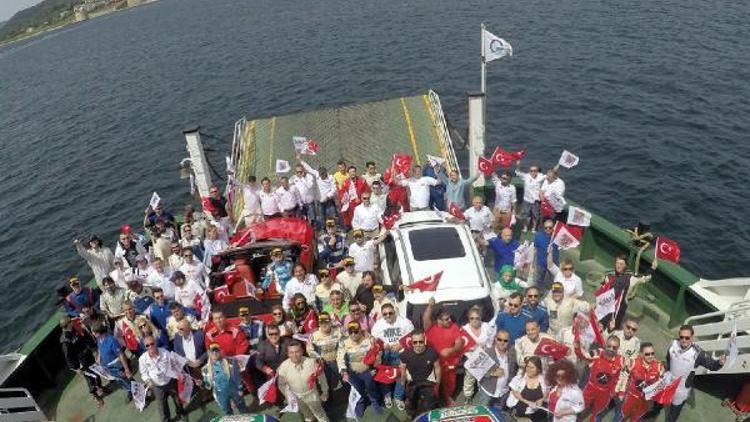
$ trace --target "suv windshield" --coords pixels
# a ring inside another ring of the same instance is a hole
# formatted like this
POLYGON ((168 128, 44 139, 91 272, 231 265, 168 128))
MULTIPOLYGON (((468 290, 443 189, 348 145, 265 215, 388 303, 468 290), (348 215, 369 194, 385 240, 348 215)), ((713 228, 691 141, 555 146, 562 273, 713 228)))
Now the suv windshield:
POLYGON ((418 261, 435 260, 462 257, 466 255, 465 251, 458 233, 455 228, 449 227, 438 227, 419 230, 409 232, 409 241, 414 260, 418 261))

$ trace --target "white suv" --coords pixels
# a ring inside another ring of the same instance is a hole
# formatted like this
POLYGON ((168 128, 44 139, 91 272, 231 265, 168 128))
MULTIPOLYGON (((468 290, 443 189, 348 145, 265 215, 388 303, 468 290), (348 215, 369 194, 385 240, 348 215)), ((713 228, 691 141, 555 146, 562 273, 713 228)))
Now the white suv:
POLYGON ((380 261, 384 284, 397 286, 401 284, 406 286, 442 271, 442 277, 435 292, 424 292, 414 291, 399 295, 399 314, 409 318, 417 326, 421 326, 421 316, 430 298, 434 296, 437 303, 448 309, 456 322, 462 324, 466 322, 468 309, 475 305, 481 306, 483 310, 482 320, 490 321, 495 315, 497 301, 492 298, 491 282, 484 267, 483 262, 470 231, 466 225, 447 222, 436 211, 418 211, 406 213, 399 219, 399 224, 379 247, 380 261))

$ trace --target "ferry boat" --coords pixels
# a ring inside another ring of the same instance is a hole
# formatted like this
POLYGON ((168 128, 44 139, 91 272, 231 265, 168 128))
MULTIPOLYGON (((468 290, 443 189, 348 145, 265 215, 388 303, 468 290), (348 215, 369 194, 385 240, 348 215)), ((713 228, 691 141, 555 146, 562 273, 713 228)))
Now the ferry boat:
MULTIPOLYGON (((452 169, 474 174, 476 155, 484 150, 483 132, 484 120, 484 94, 468 94, 469 126, 468 152, 455 146, 465 144, 456 131, 449 129, 438 95, 429 91, 417 95, 261 118, 239 120, 235 125, 230 159, 235 171, 228 176, 230 187, 246 182, 249 175, 270 176, 275 174, 275 159, 295 160, 292 137, 302 135, 316 140, 320 147, 318 154, 310 157, 309 164, 332 166, 340 159, 360 165, 370 160, 386 165, 394 153, 409 153, 417 163, 424 161, 427 154, 443 158, 452 169)), ((698 372, 694 393, 681 414, 680 421, 733 420, 737 415, 722 402, 736 395, 746 378, 750 361, 750 339, 745 330, 750 330, 750 283, 749 279, 704 280, 679 265, 661 261, 650 282, 639 287, 627 311, 641 321, 639 337, 654 343, 658 352, 664 354, 679 325, 690 322, 695 326, 696 343, 709 352, 721 354, 726 350, 730 333, 736 325, 738 334, 739 357, 734 365, 716 372, 698 372)), ((90 398, 82 378, 66 368, 60 347, 58 322, 63 313, 58 311, 15 353, 0 358, 0 422, 35 420, 79 421, 90 420, 115 421, 158 420, 156 405, 149 405, 142 413, 125 400, 125 393, 116 388, 105 399, 105 406, 98 410, 90 398)), ((653 248, 637 240, 648 228, 620 228, 594 213, 578 248, 562 251, 562 256, 574 260, 576 271, 586 283, 587 298, 613 264, 616 255, 626 254, 630 270, 648 267, 654 259, 653 248)), ((198 127, 184 131, 193 177, 201 196, 206 196, 212 180, 198 127)), ((209 420, 221 414, 215 403, 200 404, 196 400, 188 407, 190 420, 209 420)), ((346 397, 333 397, 334 420, 343 420, 346 397)), ((232 191, 235 215, 240 215, 242 204, 241 189, 232 191)), ((476 193, 491 197, 493 191, 481 182, 474 188, 476 193)), ((392 417, 405 421, 405 414, 394 409, 392 417)), ((364 419, 380 419, 368 411, 364 419)), ((278 408, 265 412, 278 417, 278 408)))

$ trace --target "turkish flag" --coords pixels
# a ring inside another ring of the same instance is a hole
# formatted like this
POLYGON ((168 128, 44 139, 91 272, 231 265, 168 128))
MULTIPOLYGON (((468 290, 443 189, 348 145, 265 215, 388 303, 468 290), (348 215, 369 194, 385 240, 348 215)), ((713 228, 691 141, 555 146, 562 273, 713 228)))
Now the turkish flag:
POLYGON ((314 330, 318 328, 318 323, 316 314, 311 308, 308 312, 300 328, 302 333, 311 334, 314 330))
POLYGON ((178 395, 179 401, 183 404, 187 404, 190 400, 194 387, 194 383, 192 377, 184 372, 181 372, 178 376, 177 381, 177 385, 178 395))
POLYGON ((497 168, 497 166, 501 167, 506 168, 510 167, 513 161, 512 156, 506 151, 502 148, 498 146, 493 152, 492 157, 491 155, 490 160, 497 168))
POLYGON ((258 388, 257 392, 259 400, 259 404, 268 403, 276 403, 278 396, 278 390, 276 384, 276 374, 273 377, 258 388))
POLYGON ((408 177, 410 173, 410 169, 412 164, 412 156, 405 154, 399 154, 397 153, 393 155, 392 162, 392 167, 395 168, 396 172, 404 176, 404 177, 408 177))
POLYGON ((398 341, 402 348, 404 349, 408 349, 412 348, 412 344, 411 333, 408 333, 400 338, 398 341))
POLYGON ((363 358, 363 363, 367 365, 374 365, 378 355, 383 349, 384 345, 382 340, 376 339, 368 351, 363 358))
POLYGON ((541 339, 541 340, 534 351, 534 355, 541 356, 545 356, 550 357, 555 360, 559 360, 563 358, 567 355, 569 351, 569 347, 550 338, 545 337, 541 339))
POLYGON ((444 271, 440 271, 440 272, 417 281, 412 283, 409 287, 415 290, 419 290, 421 292, 436 291, 439 282, 444 271))
POLYGON ((131 351, 138 351, 138 339, 130 325, 123 320, 120 323, 120 328, 126 348, 131 351))
POLYGON ((374 378, 375 381, 382 384, 393 384, 399 379, 400 375, 400 370, 399 366, 377 365, 376 368, 376 374, 374 378))
POLYGON ((679 245, 674 241, 665 237, 659 236, 656 241, 656 258, 659 259, 669 261, 675 264, 678 264, 680 257, 681 251, 679 245))
POLYGON ((478 169, 486 176, 490 176, 494 172, 495 168, 495 163, 490 159, 480 156, 478 159, 478 169))
POLYGON ((229 291, 229 285, 223 285, 214 289, 213 294, 214 302, 220 304, 231 302, 234 298, 232 296, 229 291))
POLYGON ((464 344, 463 346, 462 353, 465 354, 471 351, 477 344, 473 337, 461 327, 459 331, 464 344))
POLYGON ((463 212, 459 206, 455 203, 454 202, 450 202, 448 210, 450 214, 460 220, 465 220, 465 216, 463 212))
POLYGON ((310 390, 314 390, 316 382, 319 376, 324 373, 324 366, 322 361, 319 360, 316 362, 316 366, 313 372, 309 377, 307 381, 307 385, 310 390))
POLYGON ((213 214, 217 211, 210 199, 209 197, 203 197, 202 200, 202 206, 204 213, 208 213, 213 214))
POLYGON ((399 212, 392 212, 392 213, 388 215, 384 215, 381 217, 382 223, 385 229, 390 230, 391 230, 401 217, 401 213, 399 212))
POLYGON ((269 325, 275 322, 272 314, 270 313, 265 313, 263 314, 254 315, 253 314, 252 319, 262 321, 265 325, 269 325))
POLYGON ((313 155, 317 154, 318 151, 319 153, 319 145, 315 140, 311 139, 310 138, 307 142, 307 148, 312 154, 313 155))
POLYGON ((653 396, 653 401, 659 403, 663 405, 667 405, 671 403, 673 399, 677 389, 679 387, 682 377, 678 377, 662 390, 657 393, 653 396))
POLYGON ((211 312, 211 308, 210 303, 207 297, 205 293, 206 292, 196 293, 196 294, 193 300, 194 309, 199 316, 202 321, 207 321, 209 317, 211 312))
POLYGON ((518 151, 510 152, 506 151, 511 158, 516 161, 520 160, 526 156, 527 152, 527 148, 525 148, 518 151))

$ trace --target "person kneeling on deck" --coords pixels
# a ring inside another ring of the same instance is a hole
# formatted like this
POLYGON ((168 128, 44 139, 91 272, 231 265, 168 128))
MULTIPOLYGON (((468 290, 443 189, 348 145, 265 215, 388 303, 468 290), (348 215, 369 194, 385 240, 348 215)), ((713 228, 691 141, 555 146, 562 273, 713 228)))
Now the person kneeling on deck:
POLYGON ((98 407, 104 406, 102 385, 99 376, 90 372, 89 367, 95 363, 95 358, 91 350, 95 345, 93 338, 89 335, 84 333, 79 333, 74 329, 70 317, 66 316, 60 320, 60 326, 62 330, 60 338, 64 357, 69 369, 77 373, 82 375, 86 382, 89 392, 96 402, 98 407))
POLYGON ((213 327, 206 331, 205 340, 206 345, 217 344, 219 345, 224 356, 232 356, 244 354, 248 351, 249 345, 243 331, 236 327, 228 324, 222 311, 218 310, 212 312, 213 327))
POLYGON ((233 402, 239 413, 244 414, 248 413, 249 411, 241 395, 242 384, 240 374, 241 368, 239 368, 236 361, 230 357, 222 357, 221 346, 215 342, 209 345, 208 363, 202 368, 203 382, 203 387, 212 390, 215 399, 225 415, 229 415, 233 414, 231 403, 233 402))
POLYGON ((144 337, 143 342, 146 352, 140 356, 138 363, 139 371, 144 382, 147 386, 154 394, 158 406, 161 419, 162 422, 168 422, 172 420, 168 403, 166 398, 171 396, 175 404, 176 413, 184 419, 185 413, 177 393, 177 381, 170 374, 173 366, 178 366, 174 359, 173 355, 165 349, 157 347, 156 339, 151 334, 144 337))
POLYGON ((306 421, 312 421, 314 417, 318 422, 327 422, 328 418, 321 404, 328 400, 328 386, 327 381, 320 367, 322 363, 315 359, 303 356, 303 346, 298 340, 292 340, 287 348, 288 358, 278 367, 278 387, 286 396, 289 401, 296 399, 300 412, 306 421))
POLYGON ((267 268, 260 287, 264 291, 269 291, 281 294, 285 292, 286 285, 292 277, 292 262, 284 257, 283 252, 281 248, 274 248, 271 253, 271 262, 267 268))

